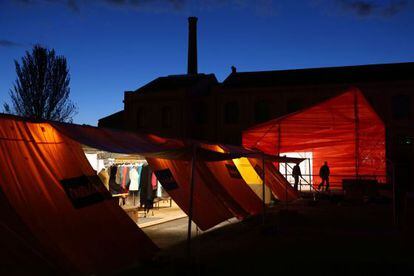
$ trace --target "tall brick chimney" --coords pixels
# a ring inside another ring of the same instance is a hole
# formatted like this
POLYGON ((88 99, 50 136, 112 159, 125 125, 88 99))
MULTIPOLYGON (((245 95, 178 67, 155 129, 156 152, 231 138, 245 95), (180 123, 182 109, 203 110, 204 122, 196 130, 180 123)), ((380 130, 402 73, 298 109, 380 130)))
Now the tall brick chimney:
POLYGON ((190 75, 194 75, 198 73, 197 56, 197 17, 189 17, 188 19, 189 27, 188 48, 188 63, 187 74, 190 75))

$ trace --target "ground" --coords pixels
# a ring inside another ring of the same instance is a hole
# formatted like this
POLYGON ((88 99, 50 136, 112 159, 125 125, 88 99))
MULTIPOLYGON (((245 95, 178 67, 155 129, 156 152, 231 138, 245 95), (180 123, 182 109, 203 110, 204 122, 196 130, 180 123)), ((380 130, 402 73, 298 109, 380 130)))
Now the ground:
POLYGON ((204 275, 238 273, 256 275, 264 275, 285 273, 294 274, 329 275, 413 275, 414 244, 410 228, 399 229, 393 225, 392 204, 385 202, 367 203, 345 202, 333 200, 320 200, 316 202, 303 200, 289 205, 277 205, 268 209, 264 224, 261 216, 253 217, 241 222, 225 222, 221 226, 196 236, 191 243, 191 257, 188 259, 188 249, 186 241, 187 219, 181 219, 143 229, 162 250, 155 256, 153 261, 137 266, 133 270, 155 274, 165 273, 169 275, 204 275))

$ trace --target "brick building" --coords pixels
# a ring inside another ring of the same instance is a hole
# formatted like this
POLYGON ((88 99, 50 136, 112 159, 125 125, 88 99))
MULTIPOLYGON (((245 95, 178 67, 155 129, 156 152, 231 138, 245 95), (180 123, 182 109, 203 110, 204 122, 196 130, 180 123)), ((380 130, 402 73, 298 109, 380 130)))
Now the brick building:
POLYGON ((175 75, 160 77, 133 91, 126 91, 124 95, 124 110, 99 120, 98 126, 117 128, 158 134, 164 136, 182 138, 194 138, 214 142, 240 144, 242 131, 258 123, 308 107, 344 91, 351 86, 361 90, 383 120, 386 126, 387 158, 396 162, 404 162, 408 168, 414 169, 412 160, 414 143, 414 115, 412 111, 414 88, 414 62, 337 67, 253 72, 239 72, 232 66, 232 71, 223 82, 219 82, 213 74, 202 74, 197 71, 196 18, 189 18, 189 44, 188 73, 183 75, 175 75))

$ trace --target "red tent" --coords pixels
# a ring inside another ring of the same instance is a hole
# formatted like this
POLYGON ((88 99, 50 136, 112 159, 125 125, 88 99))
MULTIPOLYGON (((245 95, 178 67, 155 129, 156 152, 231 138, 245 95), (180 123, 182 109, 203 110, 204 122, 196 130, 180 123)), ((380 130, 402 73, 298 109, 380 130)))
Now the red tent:
POLYGON ((131 154, 139 154, 146 157, 149 164, 159 179, 164 188, 185 213, 189 214, 189 207, 192 152, 193 146, 197 146, 196 161, 196 168, 194 176, 195 182, 193 208, 193 221, 204 231, 230 218, 235 217, 242 219, 248 216, 260 213, 262 209, 261 199, 256 195, 242 179, 235 178, 229 174, 229 167, 237 171, 231 159, 246 155, 252 155, 256 152, 238 147, 226 146, 226 151, 220 145, 211 145, 196 141, 187 141, 163 138, 153 135, 140 134, 116 130, 69 124, 53 123, 54 127, 61 133, 80 143, 91 147, 113 152, 131 154))
POLYGON ((185 213, 189 214, 189 204, 191 181, 191 163, 193 145, 197 146, 194 196, 193 207, 193 220, 202 230, 206 230, 232 217, 244 218, 251 214, 257 214, 261 209, 261 202, 247 184, 242 181, 237 186, 227 180, 226 175, 214 175, 222 166, 226 168, 222 160, 226 160, 238 157, 245 153, 236 148, 225 152, 217 146, 204 144, 196 141, 186 141, 159 137, 155 135, 148 135, 116 130, 69 124, 51 123, 59 132, 82 144, 95 148, 112 152, 130 154, 140 154, 146 158, 151 168, 155 173, 160 182, 169 194, 185 213))
POLYGON ((129 154, 139 154, 145 156, 163 186, 183 210, 188 212, 191 198, 193 207, 192 218, 203 230, 207 229, 234 216, 242 218, 262 211, 261 201, 242 179, 238 178, 231 159, 255 153, 242 148, 230 147, 224 152, 219 145, 208 145, 194 141, 183 141, 108 129, 52 122, 40 122, 9 115, 0 115, 0 122, 0 223, 0 258, 8 271, 12 270, 18 273, 26 271, 41 274, 49 272, 79 274, 109 273, 152 256, 157 248, 117 204, 110 200, 110 195, 91 167, 84 154, 81 145, 85 145, 106 151, 129 154), (191 172, 191 160, 196 160, 193 179, 191 172), (194 197, 189 195, 194 182, 194 197), (197 148, 195 156, 193 148, 197 148))
MULTIPOLYGON (((249 215, 254 215, 262 212, 262 201, 246 183, 242 178, 242 177, 232 160, 224 160, 222 161, 198 162, 198 170, 201 172, 209 172, 204 174, 210 183, 216 183, 220 188, 221 194, 227 194, 226 198, 230 198, 225 202, 230 202, 234 201, 234 203, 228 207, 232 210, 236 217, 243 218, 249 215)), ((223 145, 214 145, 202 144, 201 147, 210 150, 222 153, 228 153, 235 151, 246 155, 252 152, 241 152, 243 149, 230 148, 223 145)))
MULTIPOLYGON (((193 211, 192 219, 202 230, 206 230, 230 218, 234 217, 234 213, 229 209, 227 204, 222 198, 220 193, 216 193, 212 186, 217 187, 217 182, 209 183, 207 178, 195 169, 194 178, 193 211)), ((191 176, 191 162, 184 160, 172 160, 157 158, 147 158, 148 163, 155 172, 160 182, 168 193, 186 214, 189 214, 190 206, 191 176)))
POLYGON ((1 217, 0 224, 0 269, 12 274, 26 273, 39 274, 100 274, 109 273, 151 257, 157 249, 152 242, 110 197, 109 192, 106 190, 87 160, 80 144, 62 135, 48 123, 36 123, 9 116, 0 116, 0 213, 1 217))
POLYGON ((313 183, 317 185, 320 180, 318 176, 320 166, 327 161, 331 171, 330 183, 332 187, 340 188, 343 178, 358 178, 365 177, 376 178, 381 182, 385 182, 386 170, 385 145, 385 129, 383 123, 363 95, 358 89, 353 88, 342 94, 319 104, 301 111, 254 126, 243 133, 243 145, 248 148, 253 148, 261 150, 269 154, 283 155, 285 153, 311 153, 312 159, 313 183))

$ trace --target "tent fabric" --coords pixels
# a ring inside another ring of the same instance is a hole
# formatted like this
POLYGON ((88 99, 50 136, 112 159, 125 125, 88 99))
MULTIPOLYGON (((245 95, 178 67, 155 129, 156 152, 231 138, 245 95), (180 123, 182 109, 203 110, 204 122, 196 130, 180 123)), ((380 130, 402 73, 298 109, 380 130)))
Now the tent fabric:
MULTIPOLYGON (((157 158, 147 158, 148 163, 156 175, 163 187, 172 198, 186 214, 189 214, 189 207, 191 180, 190 182, 191 164, 189 161, 177 160, 172 160, 157 158)), ((193 217, 193 220, 202 231, 206 230, 224 221, 234 217, 234 214, 230 211, 228 207, 209 187, 196 169, 194 175, 193 217)))
MULTIPOLYGON (((224 201, 228 202, 232 200, 236 201, 238 208, 242 208, 243 212, 232 211, 239 218, 244 218, 248 215, 255 215, 261 213, 263 207, 261 198, 258 198, 255 193, 244 180, 237 167, 232 160, 222 160, 224 161, 208 162, 198 162, 198 170, 201 172, 210 171, 212 175, 207 179, 211 179, 207 183, 215 183, 222 188, 221 194, 228 194, 229 199, 224 201), (216 179, 216 181, 212 182, 212 178, 216 179)), ((222 145, 200 144, 201 148, 212 151, 231 154, 235 152, 244 155, 250 154, 252 151, 239 147, 222 145)))
MULTIPOLYGON (((243 208, 238 199, 239 193, 237 193, 232 189, 228 189, 224 188, 230 183, 224 183, 224 179, 217 178, 205 163, 199 160, 196 164, 196 174, 198 175, 198 179, 201 179, 215 196, 228 208, 233 215, 239 219, 244 219, 250 214, 243 208)), ((211 168, 222 168, 219 163, 215 165, 210 165, 211 168)))
MULTIPOLYGON (((260 213, 262 209, 261 200, 256 195, 241 178, 233 178, 229 174, 228 165, 234 166, 231 161, 208 162, 196 161, 194 183, 193 216, 193 220, 201 230, 206 230, 220 223, 233 217, 243 219, 251 215, 255 215, 260 213)), ((190 177, 191 171, 191 165, 189 161, 175 160, 171 160, 156 158, 147 158, 147 162, 154 171, 158 179, 164 188, 181 209, 187 214, 189 214, 189 205, 191 181, 190 177), (163 177, 163 174, 168 175, 168 177, 163 177)))
POLYGON ((341 188, 342 179, 368 177, 376 178, 380 181, 385 181, 386 170, 385 153, 385 131, 384 124, 358 89, 353 88, 344 93, 310 108, 252 127, 243 133, 243 145, 248 148, 258 149, 268 154, 281 155, 292 152, 311 152, 313 161, 312 169, 314 176, 313 180, 315 186, 320 181, 318 175, 320 166, 327 160, 331 173, 330 181, 333 188, 341 188))
MULTIPOLYGON (((189 161, 192 157, 193 147, 197 147, 197 185, 209 190, 215 201, 222 201, 216 207, 221 208, 225 206, 234 216, 243 219, 249 215, 258 214, 262 207, 256 195, 243 180, 229 177, 228 168, 235 165, 229 160, 245 155, 254 156, 264 156, 262 153, 240 147, 228 145, 214 145, 196 141, 183 141, 163 138, 153 135, 149 136, 113 130, 57 123, 53 124, 59 131, 80 143, 103 150, 122 153, 139 154, 152 159, 149 163, 153 170, 158 170, 170 168, 175 175, 174 179, 181 179, 180 174, 187 176, 184 181, 176 180, 181 183, 179 191, 174 191, 172 197, 186 213, 188 209, 189 197, 182 197, 183 193, 189 195, 189 161), (183 162, 177 161, 187 161, 187 166, 183 166, 183 162), (178 162, 168 162, 164 160, 175 160, 178 162), (162 159, 157 163, 154 159, 162 159)), ((210 218, 195 218, 196 223, 203 229, 209 228, 227 219, 227 215, 223 216, 223 210, 217 213, 216 221, 210 218)), ((268 160, 284 160, 290 162, 302 161, 303 159, 270 156, 264 155, 268 160)))
POLYGON ((262 151, 258 151, 257 147, 255 150, 254 150, 239 146, 219 144, 220 148, 222 148, 223 152, 232 153, 235 155, 238 154, 240 158, 241 157, 246 157, 259 159, 263 160, 264 159, 268 161, 274 162, 291 163, 299 163, 305 160, 305 158, 291 157, 283 156, 272 154, 268 154, 262 151))
POLYGON ((7 198, 0 188, 0 238, 0 258, 1 262, 0 269, 0 274, 5 275, 22 275, 30 273, 34 275, 61 274, 69 270, 62 270, 61 267, 68 267, 68 264, 64 263, 56 264, 60 261, 52 258, 55 257, 49 255, 46 249, 42 247, 38 240, 34 238, 30 231, 9 203, 7 198), (22 260, 24 260, 24 267, 22 264, 22 260))
POLYGON ((136 154, 138 153, 146 156, 150 156, 168 158, 180 158, 183 153, 178 150, 185 147, 184 143, 181 141, 173 139, 165 139, 154 135, 138 134, 130 132, 118 130, 71 124, 52 122, 53 127, 57 129, 62 134, 84 145, 105 151, 126 154, 136 154))
MULTIPOLYGON (((193 214, 193 220, 202 230, 206 230, 230 218, 235 217, 242 220, 250 215, 255 215, 261 213, 262 209, 262 204, 260 199, 241 177, 235 165, 231 160, 221 161, 212 161, 198 160, 198 156, 200 149, 202 149, 225 154, 226 153, 220 146, 198 143, 199 147, 195 153, 196 164, 195 168, 194 187, 193 214)), ((190 177, 191 171, 191 165, 189 161, 177 160, 170 160, 159 158, 147 158, 148 163, 156 173, 161 184, 168 193, 187 215, 189 212, 189 204, 191 181, 190 177)))
POLYGON ((230 196, 238 203, 245 213, 241 218, 245 218, 247 215, 256 215, 261 213, 263 208, 261 198, 256 195, 255 193, 244 180, 240 173, 235 165, 232 160, 225 160, 227 161, 211 162, 205 162, 200 166, 199 170, 209 170, 212 174, 217 179, 218 185, 221 185, 230 196))
MULTIPOLYGON (((290 158, 285 156, 273 155, 269 155, 263 152, 251 151, 247 149, 243 148, 239 149, 240 148, 236 146, 222 145, 209 145, 203 144, 201 146, 207 149, 222 152, 240 151, 242 156, 251 156, 247 162, 253 164, 253 170, 260 171, 259 176, 261 178, 263 169, 262 164, 263 160, 265 160, 266 166, 266 179, 265 183, 267 187, 269 187, 275 197, 282 201, 289 201, 294 200, 298 198, 298 194, 291 186, 285 178, 278 171, 271 162, 280 161, 291 163, 301 162, 305 159, 301 158, 290 158)), ((239 171, 238 177, 243 180, 243 177, 240 173, 242 165, 241 167, 239 163, 239 166, 235 166, 235 169, 239 171)), ((231 166, 227 163, 227 169, 231 166)), ((235 165, 234 161, 231 165, 235 165)), ((245 171, 248 168, 244 168, 245 171)), ((260 178, 260 184, 262 182, 260 178)), ((243 182, 246 183, 245 179, 243 182)))
MULTIPOLYGON (((33 270, 41 273, 45 271, 62 274, 93 274, 106 273, 151 257, 158 248, 148 238, 114 201, 89 164, 81 147, 83 145, 106 151, 129 154, 138 154, 146 157, 148 162, 165 189, 183 210, 188 214, 190 194, 190 162, 193 157, 193 150, 197 147, 194 185, 193 220, 203 231, 235 216, 240 219, 260 213, 262 209, 261 200, 249 187, 240 175, 232 159, 245 155, 257 156, 257 152, 240 147, 211 145, 195 141, 186 141, 164 138, 153 135, 143 135, 121 131, 54 122, 40 122, 3 114, 0 118, 0 168, 2 172, 0 186, 0 214, 4 214, 0 226, 0 233, 12 233, 15 238, 6 240, 7 234, 0 238, 2 249, 14 249, 7 259, 7 265, 17 267, 22 257, 33 270)), ((3 250, 0 256, 7 255, 3 250)))
MULTIPOLYGON (((17 254, 23 257, 29 254, 33 261, 40 256, 51 270, 63 270, 69 273, 94 274, 107 273, 148 258, 158 249, 116 203, 109 199, 109 194, 90 166, 80 145, 62 135, 48 123, 33 123, 1 116, 0 121, 0 188, 15 214, 15 218, 10 218, 6 226, 25 242, 26 246, 40 253, 35 256, 26 252, 24 247, 16 247, 17 254)), ((10 237, 3 234, 0 238, 2 242, 10 237)), ((21 259, 14 265, 23 265, 25 259, 21 259)), ((7 205, 3 204, 1 206, 3 213, 7 205)))
MULTIPOLYGON (((276 198, 281 201, 290 201, 294 200, 298 198, 298 194, 287 181, 285 177, 277 170, 271 162, 265 161, 265 184, 276 198)), ((263 184, 262 180, 263 168, 263 161, 256 158, 241 158, 232 160, 237 167, 246 183, 255 186, 263 184)), ((264 196, 260 195, 261 199, 264 196)))
MULTIPOLYGON (((83 145, 109 152, 125 154, 139 154, 143 156, 148 157, 178 160, 191 160, 192 156, 192 147, 200 143, 196 141, 185 141, 174 139, 161 137, 151 134, 139 134, 126 131, 94 127, 89 126, 54 122, 50 122, 59 132, 83 145)), ((238 157, 244 152, 240 149, 225 153, 205 149, 201 147, 198 151, 198 158, 202 160, 211 161, 215 161, 226 160, 238 157)))
POLYGON ((258 175, 258 171, 255 170, 251 164, 248 158, 242 157, 243 158, 238 158, 232 160, 239 172, 243 179, 260 199, 264 201, 268 205, 271 201, 271 196, 272 192, 270 190, 268 186, 263 187, 262 177, 258 175), (265 193, 263 198, 263 188, 265 189, 265 193))
MULTIPOLYGON (((125 153, 138 153, 146 157, 153 170, 160 170, 158 165, 166 160, 174 160, 178 162, 168 162, 168 166, 176 176, 177 182, 181 183, 180 191, 168 192, 176 202, 184 211, 188 213, 189 193, 189 165, 183 161, 192 159, 193 145, 197 145, 196 189, 209 190, 210 197, 206 197, 204 192, 205 201, 194 201, 194 205, 202 204, 197 208, 201 209, 203 204, 209 206, 211 201, 216 202, 217 209, 226 208, 226 211, 217 212, 216 221, 210 218, 202 219, 194 216, 196 223, 201 229, 205 230, 229 218, 228 214, 229 210, 232 215, 242 219, 251 214, 257 214, 261 208, 256 196, 245 183, 235 186, 230 185, 226 180, 230 180, 226 173, 218 177, 214 174, 226 169, 225 162, 219 160, 233 159, 246 151, 241 148, 234 148, 230 151, 219 150, 217 146, 209 145, 196 141, 190 141, 193 143, 186 143, 171 139, 165 139, 154 135, 150 136, 140 135, 123 131, 116 131, 82 126, 59 124, 53 124, 59 131, 83 144, 99 149, 125 153), (164 159, 157 163, 154 159, 164 159), (181 175, 186 176, 182 182, 181 175), (203 162, 208 161, 209 165, 203 162)), ((202 212, 198 216, 205 216, 202 212)))
MULTIPOLYGON (((299 195, 297 193, 286 179, 278 170, 272 162, 265 161, 265 185, 269 187, 271 191, 276 198, 281 201, 292 201, 297 199, 299 195)), ((249 162, 251 163, 253 167, 258 173, 258 175, 262 175, 263 167, 262 160, 257 159, 249 158, 249 162)))
MULTIPOLYGON (((229 145, 213 145, 191 140, 187 141, 163 138, 155 135, 139 134, 123 131, 93 127, 89 126, 54 122, 35 122, 19 117, 3 115, 2 119, 25 125, 37 125, 54 132, 53 139, 59 136, 58 142, 53 140, 53 143, 62 143, 66 145, 56 150, 57 154, 61 151, 68 151, 70 144, 71 148, 70 155, 76 153, 77 159, 85 159, 80 149, 80 144, 101 150, 126 154, 138 154, 147 158, 154 170, 171 170, 167 175, 167 181, 170 174, 176 181, 176 187, 170 193, 173 198, 184 211, 188 212, 190 184, 189 163, 193 156, 193 150, 197 147, 196 186, 196 199, 193 205, 199 210, 194 217, 194 221, 204 230, 235 216, 240 219, 260 213, 262 208, 261 201, 244 180, 237 175, 237 168, 231 160, 243 156, 260 156, 270 160, 286 160, 286 157, 268 156, 256 151, 229 145), (208 206, 209 210, 203 210, 208 206), (210 210, 212 205, 214 210, 210 210)), ((88 164, 84 166, 88 176, 94 175, 88 164)), ((58 167, 62 173, 68 168, 58 167)), ((172 187, 162 185, 168 190, 172 187)), ((71 186, 73 181, 65 184, 71 186)), ((48 157, 43 155, 39 159, 48 157)))
POLYGON ((194 146, 198 148, 198 159, 206 161, 217 161, 228 160, 244 156, 265 158, 276 162, 280 161, 287 162, 300 162, 304 159, 279 156, 267 155, 257 151, 233 145, 210 145, 199 141, 191 140, 187 141, 169 138, 165 138, 151 134, 140 134, 128 131, 104 128, 100 128, 87 125, 80 125, 60 122, 32 120, 16 116, 5 114, 0 114, 4 118, 8 118, 20 121, 29 121, 35 123, 48 123, 65 136, 83 145, 93 148, 114 153, 127 154, 138 154, 149 157, 177 160, 191 160, 194 146), (226 150, 215 150, 216 146, 226 150))

